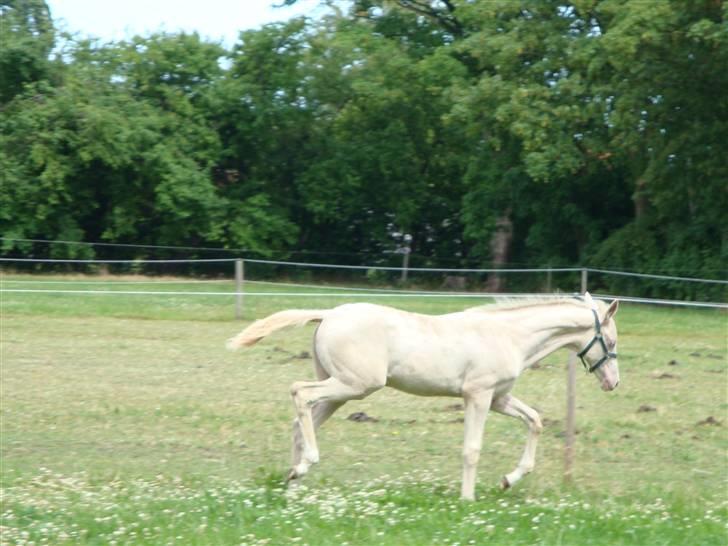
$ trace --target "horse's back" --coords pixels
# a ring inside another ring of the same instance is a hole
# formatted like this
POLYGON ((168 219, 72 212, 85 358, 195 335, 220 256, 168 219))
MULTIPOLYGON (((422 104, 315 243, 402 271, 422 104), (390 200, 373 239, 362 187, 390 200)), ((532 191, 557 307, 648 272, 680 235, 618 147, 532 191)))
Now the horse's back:
POLYGON ((457 327, 445 318, 455 315, 447 315, 433 316, 409 312, 387 306, 367 303, 351 303, 336 307, 328 314, 321 326, 320 334, 335 337, 342 336, 348 338, 352 336, 356 338, 363 344, 374 342, 378 344, 390 344, 395 341, 424 337, 431 340, 438 335, 451 335, 457 331, 457 327))
POLYGON ((365 379, 417 394, 458 394, 466 368, 478 352, 479 342, 473 330, 468 329, 465 321, 458 314, 434 316, 412 313, 381 305, 362 303, 342 305, 332 310, 323 321, 316 335, 315 347, 322 366, 332 375, 345 381, 365 379))
POLYGON ((394 332, 398 332, 400 336, 403 330, 412 330, 412 325, 417 323, 416 317, 424 316, 399 310, 391 307, 367 303, 351 303, 338 306, 330 311, 322 322, 317 332, 317 339, 324 343, 342 345, 357 350, 365 347, 385 349, 394 332))

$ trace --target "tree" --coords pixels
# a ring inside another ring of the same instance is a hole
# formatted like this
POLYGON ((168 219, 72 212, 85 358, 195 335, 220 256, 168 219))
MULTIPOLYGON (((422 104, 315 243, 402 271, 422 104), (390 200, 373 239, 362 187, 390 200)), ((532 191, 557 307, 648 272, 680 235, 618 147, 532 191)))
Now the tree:
MULTIPOLYGON (((598 14, 603 28, 598 54, 600 91, 605 96, 604 111, 609 127, 606 150, 621 160, 627 168, 633 185, 634 219, 608 238, 591 256, 595 264, 611 263, 628 270, 648 266, 655 270, 713 278, 724 275, 728 249, 728 234, 724 220, 728 199, 725 190, 728 168, 722 158, 728 155, 728 96, 719 91, 728 85, 723 67, 728 60, 728 28, 725 23, 728 6, 716 1, 676 2, 635 3, 627 9, 605 3, 598 14), (635 238, 646 243, 633 253, 635 238)), ((654 294, 674 293, 675 287, 653 282, 654 294)), ((695 293, 683 292, 679 296, 694 297, 695 293)), ((713 297, 723 297, 719 290, 713 290, 713 297)), ((705 287, 693 287, 706 292, 705 287)))
POLYGON ((2 0, 0 4, 0 105, 5 104, 22 91, 27 84, 51 78, 52 64, 49 58, 55 42, 55 33, 47 4, 41 0, 2 0))
MULTIPOLYGON (((0 166, 9 190, 0 194, 0 228, 9 235, 172 244, 214 244, 247 248, 264 256, 305 250, 346 255, 350 261, 371 262, 370 253, 387 262, 399 244, 395 234, 413 235, 413 265, 585 264, 716 277, 724 274, 728 237, 724 225, 728 108, 725 92, 728 45, 725 4, 719 1, 517 0, 359 0, 317 22, 299 19, 243 33, 231 52, 191 34, 159 34, 107 45, 70 41, 62 58, 47 66, 49 30, 32 30, 44 21, 39 3, 3 3, 2 14, 14 44, 38 39, 36 52, 21 59, 0 116, 0 166)), ((653 282, 654 294, 676 293, 673 286, 653 282)))
POLYGON ((267 255, 276 250, 294 245, 302 222, 297 213, 298 196, 294 181, 305 160, 312 120, 300 88, 304 75, 301 69, 307 41, 304 20, 294 20, 285 24, 269 25, 259 30, 241 33, 240 40, 230 54, 231 66, 211 94, 207 117, 220 136, 224 151, 218 159, 215 169, 216 182, 220 193, 233 207, 240 206, 234 216, 236 220, 226 227, 229 239, 237 239, 268 231, 269 249, 257 245, 256 250, 267 255), (252 210, 256 210, 254 223, 247 220, 252 210))
POLYGON ((726 134, 725 96, 714 91, 724 86, 725 38, 724 8, 720 2, 694 2, 687 9, 683 2, 513 2, 477 2, 459 5, 460 20, 470 33, 457 44, 478 77, 462 87, 453 113, 471 129, 475 163, 484 166, 467 171, 474 184, 471 196, 486 196, 486 214, 466 198, 466 231, 482 236, 495 226, 499 210, 509 211, 514 218, 514 245, 521 245, 527 262, 551 261, 559 257, 571 262, 597 259, 601 264, 636 269, 648 266, 676 271, 681 261, 677 254, 693 256, 687 270, 715 276, 718 257, 725 254, 725 234, 717 211, 725 209, 725 193, 719 188, 728 177, 718 152, 726 134), (622 239, 619 228, 635 222, 639 225, 624 232, 627 239, 639 232, 655 240, 656 255, 650 260, 633 259, 614 263, 614 253, 601 252, 602 241, 611 235, 622 239), (504 173, 522 173, 505 181, 504 173), (524 198, 523 187, 529 187, 530 197, 524 198), (519 220, 518 209, 527 211, 519 220), (550 210, 538 204, 548 202, 550 210))

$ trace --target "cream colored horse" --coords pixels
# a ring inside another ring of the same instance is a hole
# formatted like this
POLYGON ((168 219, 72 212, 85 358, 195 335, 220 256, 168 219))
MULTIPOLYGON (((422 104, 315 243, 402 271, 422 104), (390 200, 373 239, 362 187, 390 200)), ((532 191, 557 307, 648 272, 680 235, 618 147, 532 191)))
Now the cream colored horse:
POLYGON ((256 321, 227 343, 231 349, 252 345, 279 329, 311 322, 321 322, 314 336, 314 365, 318 381, 301 381, 293 383, 290 390, 298 417, 294 422, 293 463, 288 480, 301 478, 319 459, 315 430, 348 400, 361 399, 387 385, 418 396, 463 396, 465 411, 462 494, 463 499, 474 499, 476 468, 480 453, 484 426, 489 409, 523 420, 528 428, 526 446, 518 466, 503 478, 502 487, 510 487, 534 468, 536 447, 542 424, 537 412, 510 394, 515 381, 525 369, 561 347, 578 351, 588 370, 594 372, 604 390, 613 390, 620 381, 616 356, 617 328, 613 318, 619 305, 616 300, 609 304, 593 301, 587 292, 584 298, 567 298, 492 305, 439 316, 423 315, 366 303, 345 304, 329 310, 286 310, 256 321))

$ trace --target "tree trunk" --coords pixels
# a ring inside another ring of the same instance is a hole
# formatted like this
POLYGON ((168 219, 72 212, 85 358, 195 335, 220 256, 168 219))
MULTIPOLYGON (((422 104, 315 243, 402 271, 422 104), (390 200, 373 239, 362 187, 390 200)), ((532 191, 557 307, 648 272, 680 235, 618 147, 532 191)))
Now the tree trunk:
POLYGON ((634 209, 634 214, 636 221, 642 218, 646 212, 649 204, 649 202, 646 191, 646 183, 644 179, 638 179, 636 183, 635 191, 633 195, 634 209))
MULTIPOLYGON (((507 209, 496 221, 496 227, 491 239, 490 245, 492 260, 492 266, 499 269, 508 263, 513 235, 513 225, 510 218, 511 210, 507 209)), ((488 279, 486 286, 487 291, 492 292, 500 292, 505 286, 504 278, 499 273, 490 273, 488 279)))

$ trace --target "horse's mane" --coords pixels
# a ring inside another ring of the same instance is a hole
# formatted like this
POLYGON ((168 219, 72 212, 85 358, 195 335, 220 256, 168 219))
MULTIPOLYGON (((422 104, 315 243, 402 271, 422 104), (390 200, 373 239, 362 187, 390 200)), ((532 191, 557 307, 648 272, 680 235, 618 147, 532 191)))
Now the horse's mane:
POLYGON ((584 306, 587 302, 580 296, 554 295, 552 296, 542 296, 512 297, 505 296, 501 297, 496 297, 495 303, 469 308, 466 312, 495 312, 505 310, 514 310, 524 308, 548 305, 555 305, 568 304, 584 306))

